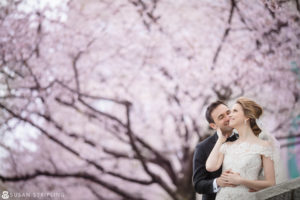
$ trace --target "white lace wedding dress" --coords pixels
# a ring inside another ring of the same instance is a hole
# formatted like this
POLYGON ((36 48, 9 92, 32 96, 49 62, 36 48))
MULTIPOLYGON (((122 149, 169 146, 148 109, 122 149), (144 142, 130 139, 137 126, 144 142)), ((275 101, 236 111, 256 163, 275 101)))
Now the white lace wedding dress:
MULTIPOLYGON (((222 145, 220 151, 224 154, 224 158, 222 171, 230 169, 234 172, 240 173, 241 177, 251 180, 257 180, 262 169, 262 164, 261 155, 263 155, 272 159, 273 159, 273 150, 271 146, 264 146, 256 144, 252 144, 245 142, 237 144, 237 143, 230 144, 226 143, 222 145)), ((250 200, 254 200, 256 199, 253 193, 249 192, 247 187, 241 185, 236 187, 227 187, 221 188, 219 192, 217 193, 216 200, 234 200, 239 199, 250 200)))

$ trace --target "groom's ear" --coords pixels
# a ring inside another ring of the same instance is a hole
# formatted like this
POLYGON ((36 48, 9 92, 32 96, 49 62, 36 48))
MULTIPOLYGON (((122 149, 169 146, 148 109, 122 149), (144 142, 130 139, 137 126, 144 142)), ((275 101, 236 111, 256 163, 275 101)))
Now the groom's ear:
POLYGON ((216 130, 217 128, 216 124, 214 123, 210 123, 209 125, 212 129, 216 130))

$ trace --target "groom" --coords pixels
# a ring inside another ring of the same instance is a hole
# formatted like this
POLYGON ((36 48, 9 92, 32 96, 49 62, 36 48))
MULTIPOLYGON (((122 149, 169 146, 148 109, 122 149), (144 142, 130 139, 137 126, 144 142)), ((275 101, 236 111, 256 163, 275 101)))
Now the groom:
MULTIPOLYGON (((196 147, 193 160, 193 185, 196 192, 202 194, 202 200, 215 200, 216 194, 219 191, 220 187, 227 187, 232 186, 227 183, 220 177, 222 172, 222 167, 214 172, 208 172, 205 167, 206 161, 216 142, 218 138, 216 131, 215 134, 209 137, 203 141, 199 143, 196 147)), ((227 141, 233 141, 237 139, 238 135, 233 133, 233 129, 229 125, 229 117, 230 111, 226 104, 221 101, 216 101, 209 105, 206 111, 206 118, 208 122, 210 127, 214 129, 220 128, 223 134, 228 137, 227 141)))

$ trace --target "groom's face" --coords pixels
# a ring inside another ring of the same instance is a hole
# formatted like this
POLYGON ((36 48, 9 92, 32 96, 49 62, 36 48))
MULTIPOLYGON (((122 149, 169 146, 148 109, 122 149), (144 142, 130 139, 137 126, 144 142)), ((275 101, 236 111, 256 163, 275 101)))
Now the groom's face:
POLYGON ((210 123, 210 126, 214 129, 220 128, 223 131, 221 132, 226 132, 234 130, 229 126, 230 117, 229 119, 230 111, 230 110, 226 105, 222 104, 221 104, 215 108, 212 112, 211 115, 215 123, 210 123))

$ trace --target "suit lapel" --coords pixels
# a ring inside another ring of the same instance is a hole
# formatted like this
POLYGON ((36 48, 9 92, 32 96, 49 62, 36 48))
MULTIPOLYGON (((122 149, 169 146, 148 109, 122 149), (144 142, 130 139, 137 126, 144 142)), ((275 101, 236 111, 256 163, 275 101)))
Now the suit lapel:
POLYGON ((216 142, 217 142, 218 138, 217 132, 215 132, 214 136, 213 134, 214 146, 216 142))

